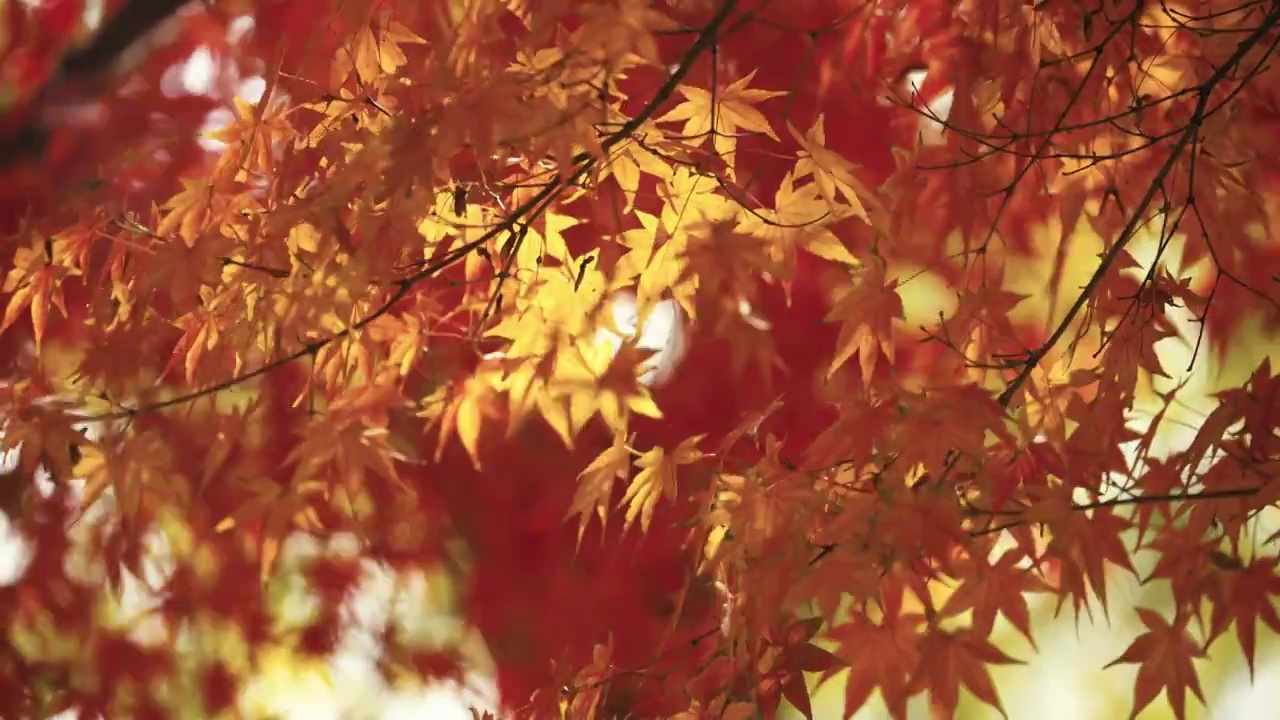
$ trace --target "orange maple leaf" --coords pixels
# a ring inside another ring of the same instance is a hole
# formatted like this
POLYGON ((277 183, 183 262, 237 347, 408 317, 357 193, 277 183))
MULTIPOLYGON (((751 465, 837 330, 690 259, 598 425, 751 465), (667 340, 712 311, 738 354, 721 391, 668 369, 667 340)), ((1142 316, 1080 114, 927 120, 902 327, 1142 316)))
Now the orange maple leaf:
POLYGON ((29 306, 37 352, 39 352, 46 327, 50 307, 56 307, 65 318, 67 311, 61 287, 62 280, 69 275, 80 275, 79 271, 53 263, 50 250, 34 246, 20 248, 14 253, 13 266, 9 271, 0 290, 11 295, 0 324, 1 334, 15 322, 22 311, 29 306))
POLYGON ((905 319, 902 300, 897 291, 897 281, 886 278, 884 269, 879 263, 873 263, 854 275, 855 279, 848 290, 839 299, 826 317, 827 321, 840 321, 841 327, 836 353, 830 364, 828 374, 833 373, 857 352, 864 382, 869 383, 881 353, 892 362, 894 355, 894 336, 895 322, 905 319))
POLYGON ((773 654, 772 666, 763 676, 758 689, 761 708, 767 717, 772 717, 783 696, 809 720, 814 720, 809 692, 804 673, 826 673, 844 667, 845 663, 840 657, 810 642, 822 625, 822 617, 813 617, 793 623, 781 632, 781 637, 774 640, 769 652, 773 654))
POLYGON ((920 663, 912 677, 911 686, 912 690, 928 690, 935 705, 941 708, 946 715, 952 715, 959 702, 959 690, 963 685, 979 700, 993 707, 1007 717, 986 665, 1019 663, 994 646, 981 634, 971 629, 949 632, 934 628, 928 633, 920 644, 920 663))
POLYGON ((1022 552, 1006 551, 991 567, 978 563, 973 575, 967 576, 957 589, 947 599, 939 613, 943 617, 957 615, 969 610, 973 611, 972 628, 976 635, 985 637, 989 635, 994 625, 997 614, 1003 615, 1028 641, 1035 648, 1026 594, 1048 592, 1052 590, 1037 574, 1036 569, 1019 567, 1019 563, 1024 556, 1022 552))
POLYGON ((838 655, 848 663, 850 670, 845 687, 845 717, 849 717, 864 705, 874 690, 878 687, 890 714, 896 718, 906 718, 907 701, 913 693, 909 687, 910 676, 920 661, 916 630, 923 619, 921 615, 908 614, 889 617, 879 624, 873 623, 863 617, 857 617, 832 629, 828 635, 839 644, 838 655))
POLYGON ((1274 604, 1274 598, 1280 594, 1280 576, 1277 572, 1280 559, 1275 557, 1264 558, 1256 557, 1247 564, 1241 565, 1238 560, 1228 557, 1224 563, 1220 558, 1217 563, 1226 567, 1222 581, 1222 596, 1212 607, 1210 636, 1216 636, 1226 629, 1228 623, 1235 621, 1237 634, 1252 678, 1255 669, 1256 625, 1260 621, 1273 633, 1280 634, 1280 617, 1274 604))
POLYGON ((1167 697, 1176 718, 1182 720, 1186 717, 1186 691, 1190 690, 1201 702, 1205 701, 1194 665, 1194 659, 1205 657, 1204 649, 1186 632, 1187 617, 1179 617, 1171 624, 1154 610, 1139 607, 1136 611, 1147 631, 1139 636, 1120 656, 1105 666, 1110 667, 1120 664, 1136 664, 1140 665, 1135 684, 1135 694, 1130 719, 1136 718, 1139 712, 1153 701, 1162 689, 1167 690, 1167 697))

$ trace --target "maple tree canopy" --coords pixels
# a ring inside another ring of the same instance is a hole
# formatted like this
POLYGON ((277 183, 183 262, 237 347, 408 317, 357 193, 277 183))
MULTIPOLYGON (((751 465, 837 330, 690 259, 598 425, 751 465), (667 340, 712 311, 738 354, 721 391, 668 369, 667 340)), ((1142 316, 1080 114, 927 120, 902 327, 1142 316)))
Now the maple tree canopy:
MULTIPOLYGON (((772 718, 784 701, 811 717, 810 686, 842 675, 848 715, 877 693, 897 718, 920 693, 949 718, 962 693, 1000 708, 989 666, 1020 661, 990 639, 998 619, 1032 639, 1027 593, 1049 594, 1063 612, 1090 613, 1119 573, 1172 584, 1172 608, 1138 608, 1144 631, 1113 664, 1138 664, 1134 714, 1163 694, 1179 719, 1203 694, 1193 662, 1221 637, 1235 635, 1252 668, 1257 626, 1280 633, 1275 523, 1280 492, 1280 379, 1264 347, 1280 320, 1280 245, 1273 234, 1280 160, 1280 3, 1274 0, 450 0, 15 0, 0 4, 0 420, 11 459, 0 479, 0 506, 33 550, 24 574, 0 590, 0 717, 45 717, 69 708, 127 718, 225 717, 255 666, 255 648, 283 644, 314 658, 331 652, 363 560, 446 578, 493 659, 506 717, 772 718), (299 571, 319 598, 305 623, 277 621, 285 539, 297 532, 358 537, 358 552, 309 560, 299 571), (159 630, 143 637, 103 599, 138 577, 155 536, 164 538, 172 567, 151 581, 159 630), (1216 366, 1250 357, 1245 379, 1222 386, 1179 444, 1159 440, 1195 369, 1216 366), (184 88, 180 68, 197 51, 210 70, 201 93, 184 88)), ((468 663, 461 648, 388 630, 379 668, 389 679, 459 677, 468 663)))

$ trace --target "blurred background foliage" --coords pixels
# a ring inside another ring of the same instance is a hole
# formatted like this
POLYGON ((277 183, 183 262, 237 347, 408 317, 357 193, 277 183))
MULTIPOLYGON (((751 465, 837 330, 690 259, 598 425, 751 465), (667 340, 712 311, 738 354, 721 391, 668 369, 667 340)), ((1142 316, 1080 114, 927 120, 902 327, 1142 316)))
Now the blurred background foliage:
MULTIPOLYGON (((1102 666, 1122 653, 1144 629, 1133 608, 1140 606, 1170 613, 1174 607, 1168 581, 1140 582, 1154 566, 1150 552, 1133 555, 1138 578, 1110 567, 1107 608, 1096 602, 1078 616, 1068 606, 1059 611, 1050 596, 1028 596, 1035 648, 1002 617, 998 618, 992 638, 999 648, 1024 664, 989 667, 1009 720, 1048 720, 1088 718, 1125 718, 1130 716, 1137 665, 1102 666)), ((1155 393, 1168 392, 1182 383, 1157 432, 1155 448, 1164 454, 1180 451, 1190 442, 1204 417, 1216 406, 1215 392, 1242 385, 1264 358, 1280 361, 1280 337, 1262 330, 1260 318, 1249 316, 1228 357, 1217 356, 1205 341, 1195 354, 1196 327, 1187 313, 1170 308, 1184 337, 1161 342, 1157 350, 1169 376, 1145 384, 1133 413, 1135 426, 1145 429, 1161 406, 1155 393)), ((1259 623, 1256 667, 1252 678, 1235 633, 1229 631, 1211 645, 1206 657, 1196 662, 1208 709, 1188 698, 1189 719, 1240 720, 1263 717, 1280 694, 1280 639, 1259 623)), ((1051 309, 1046 285, 1062 235, 1060 227, 1046 226, 1039 234, 1037 253, 1009 261, 1007 276, 1016 282, 1010 289, 1029 296, 1014 315, 1042 318, 1052 311, 1059 317, 1074 295, 1067 291, 1085 284, 1103 247, 1102 240, 1083 224, 1069 235, 1057 307, 1051 309)), ((913 268, 898 268, 899 277, 910 278, 902 292, 908 327, 925 325, 953 306, 945 285, 932 274, 913 268)), ((844 711, 844 677, 842 673, 812 690, 815 718, 839 718, 844 711)), ((963 692, 957 720, 998 720, 1002 715, 963 692)), ((1128 248, 1145 270, 1156 257, 1158 236, 1150 234, 1136 237, 1128 248)), ((1259 543, 1280 529, 1280 510, 1271 507, 1257 518, 1252 536, 1259 543)), ((1141 720, 1166 720, 1175 717, 1164 694, 1137 716, 1141 720)), ((870 703, 853 716, 857 720, 880 720, 889 716, 877 692, 870 703)), ((1080 350, 1051 371, 1065 375, 1073 365, 1091 362, 1090 352, 1080 350)), ((910 707, 911 720, 932 717, 926 697, 914 697, 910 707)), ((1162 265, 1177 269, 1181 254, 1175 241, 1165 250, 1162 265)), ((1197 280, 1213 269, 1206 262, 1185 272, 1197 280)), ((803 717, 793 709, 787 708, 787 720, 803 717)), ((946 598, 946 588, 938 588, 937 601, 946 598)))

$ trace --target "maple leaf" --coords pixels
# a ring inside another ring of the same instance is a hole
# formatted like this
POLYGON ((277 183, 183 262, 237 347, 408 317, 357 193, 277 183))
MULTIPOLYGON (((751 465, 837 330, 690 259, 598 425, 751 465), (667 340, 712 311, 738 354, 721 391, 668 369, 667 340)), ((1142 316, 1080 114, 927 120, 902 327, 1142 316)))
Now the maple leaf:
POLYGON ((562 232, 578 224, 578 219, 558 213, 546 213, 538 226, 531 226, 519 247, 517 254, 517 263, 520 267, 532 269, 536 268, 540 269, 548 260, 556 264, 572 266, 574 259, 568 249, 562 232))
POLYGON ((920 665, 912 676, 911 687, 915 690, 929 690, 933 703, 941 708, 945 714, 953 714, 959 702, 959 691, 961 687, 967 688, 976 698, 998 710, 1002 716, 1007 717, 987 668, 988 665, 1018 663, 989 642, 984 636, 972 629, 949 632, 934 628, 930 630, 920 644, 920 665))
POLYGON ((1228 557, 1225 565, 1228 570, 1223 573, 1221 597, 1214 603, 1210 623, 1210 636, 1216 636, 1224 630, 1229 622, 1235 621, 1237 634, 1252 678, 1254 671, 1257 623, 1262 622, 1272 633, 1280 633, 1280 616, 1277 612, 1273 598, 1280 594, 1280 576, 1277 572, 1280 558, 1255 558, 1245 565, 1228 557))
POLYGON ((639 518, 642 530, 647 530, 659 499, 664 497, 673 502, 676 497, 678 467, 696 462, 705 456, 696 446, 703 439, 702 435, 684 439, 670 454, 661 445, 643 453, 634 462, 641 470, 631 480, 618 507, 626 506, 624 529, 628 529, 639 518))
POLYGON ((388 451, 386 419, 375 417, 383 412, 375 410, 375 416, 362 418, 347 412, 357 403, 368 403, 369 396, 359 397, 360 393, 352 393, 334 400, 326 414, 316 420, 286 457, 285 464, 294 466, 293 482, 296 486, 309 481, 326 479, 330 473, 347 491, 352 498, 365 488, 369 470, 392 481, 399 481, 388 451))
POLYGON ((607 521, 610 501, 615 480, 620 478, 626 480, 631 468, 631 451, 627 448, 623 437, 618 435, 610 447, 601 452, 578 476, 578 486, 566 517, 580 516, 578 542, 580 544, 593 512, 600 519, 602 526, 607 526, 607 521))
MULTIPOLYGON (((191 383, 195 378, 201 362, 205 355, 219 346, 226 320, 225 312, 220 312, 218 306, 223 304, 211 288, 201 287, 200 294, 203 305, 198 311, 186 314, 176 320, 175 325, 184 332, 174 347, 169 363, 162 371, 161 376, 167 375, 179 359, 183 360, 186 382, 191 383)), ((240 368, 237 362, 236 371, 240 368)))
POLYGON ((182 484, 173 482, 173 452, 155 432, 131 432, 120 442, 113 444, 101 444, 85 445, 73 471, 74 475, 85 479, 81 506, 87 511, 109 490, 113 491, 115 503, 127 523, 133 523, 141 518, 145 501, 154 496, 179 498, 186 492, 182 484))
POLYGON ((475 465, 479 468, 479 440, 484 419, 495 416, 498 412, 496 407, 497 393, 491 379, 482 376, 467 378, 449 401, 440 420, 440 434, 436 454, 437 459, 443 455, 448 438, 455 432, 475 465))
POLYGON ((1108 612, 1106 569, 1108 563, 1131 573, 1135 572, 1130 555, 1120 538, 1120 533, 1132 526, 1130 521, 1116 514, 1115 508, 1103 507, 1092 510, 1092 516, 1088 517, 1071 502, 1068 487, 1031 491, 1031 505, 1026 515, 1029 522, 1042 523, 1051 529, 1052 536, 1044 552, 1046 556, 1061 560, 1060 571, 1061 593, 1058 604, 1059 610, 1070 597, 1076 610, 1087 606, 1090 587, 1099 600, 1104 613, 1108 612))
POLYGON ((809 720, 814 719, 808 687, 803 673, 826 673, 843 667, 845 663, 836 655, 810 642, 822 626, 822 618, 816 617, 794 622, 780 633, 780 637, 773 640, 766 662, 772 657, 758 688, 762 709, 768 718, 774 715, 783 696, 809 720))
MULTIPOLYGON (((635 208, 636 196, 639 191, 642 175, 648 175, 663 181, 670 179, 674 169, 639 142, 625 143, 603 167, 604 172, 613 177, 618 186, 622 190, 625 201, 623 213, 638 213, 635 208)), ((639 136, 644 137, 643 131, 637 131, 639 136)))
POLYGON ((1117 658, 1105 666, 1110 667, 1120 664, 1139 664, 1135 686, 1134 704, 1129 718, 1136 718, 1139 712, 1152 702, 1162 690, 1167 690, 1167 697, 1176 718, 1182 720, 1186 717, 1186 693, 1189 689, 1203 705, 1205 701, 1194 664, 1194 659, 1205 657, 1204 650, 1190 637, 1186 627, 1186 618, 1175 619, 1173 623, 1167 622, 1157 611, 1140 607, 1135 609, 1146 630, 1117 658))
POLYGON ((588 720, 595 720, 605 696, 608 684, 607 679, 613 673, 612 662, 613 649, 611 640, 608 644, 599 644, 593 649, 592 662, 581 670, 575 679, 575 686, 583 689, 574 694, 565 711, 568 716, 588 720))
POLYGON ((905 319, 902 300, 897 291, 897 281, 887 279, 878 264, 861 269, 853 286, 848 288, 831 309, 825 319, 829 322, 837 320, 842 324, 836 352, 828 369, 828 375, 832 374, 857 352, 864 382, 869 383, 881 353, 892 362, 894 355, 894 336, 895 322, 905 319))
POLYGON ((633 54, 647 64, 658 64, 660 56, 653 34, 660 31, 672 31, 679 27, 671 18, 657 10, 644 0, 624 0, 616 4, 589 5, 583 8, 584 22, 579 34, 583 41, 583 51, 599 53, 605 58, 617 58, 633 54))
POLYGON ((785 92, 751 89, 747 87, 755 76, 757 71, 752 71, 717 93, 682 84, 678 89, 686 100, 656 120, 659 122, 686 121, 680 135, 695 144, 702 144, 709 135, 716 153, 723 158, 730 159, 734 157, 737 135, 741 132, 761 133, 774 140, 778 139, 766 116, 753 106, 763 101, 786 94, 785 92))
POLYGON ((42 400, 34 403, 23 402, 9 408, 11 412, 0 427, 0 447, 6 452, 18 452, 17 470, 26 475, 32 475, 41 464, 52 472, 54 479, 60 481, 78 476, 74 469, 73 450, 85 443, 86 439, 82 429, 76 427, 77 419, 75 413, 63 402, 42 400))
POLYGON ((282 104, 273 105, 269 110, 260 103, 252 104, 236 96, 233 101, 237 117, 225 126, 205 134, 209 139, 228 144, 211 175, 222 181, 233 179, 237 181, 248 180, 248 170, 261 172, 270 170, 279 154, 276 148, 297 136, 285 113, 286 106, 282 104))
POLYGON ((919 462, 933 477, 940 477, 946 464, 964 458, 974 463, 986 458, 988 445, 996 445, 1000 442, 1012 443, 1012 439, 1004 425, 1005 410, 984 388, 974 385, 962 385, 929 390, 906 396, 902 409, 907 419, 901 422, 899 440, 905 448, 899 455, 899 462, 910 468, 919 462))
POLYGON ((663 416, 649 390, 640 380, 643 365, 652 352, 637 348, 635 341, 623 342, 616 350, 607 343, 590 344, 579 342, 557 357, 553 390, 570 401, 569 411, 570 425, 576 433, 594 413, 598 412, 608 427, 617 432, 625 431, 631 412, 657 419, 663 416))
POLYGON ((154 232, 161 237, 167 236, 176 231, 188 248, 194 247, 203 227, 211 218, 213 213, 212 204, 214 189, 205 181, 198 179, 184 179, 182 191, 168 200, 163 207, 167 211, 154 232))
POLYGON ((402 376, 407 375, 422 353, 424 330, 421 318, 415 314, 406 314, 401 317, 387 314, 380 317, 367 327, 370 337, 389 346, 387 360, 402 376))
POLYGON ((744 216, 736 230, 771 241, 774 259, 788 278, 795 271, 795 247, 801 247, 819 257, 852 266, 858 266, 858 261, 827 226, 842 219, 840 209, 830 210, 817 195, 815 186, 811 183, 797 188, 792 173, 782 179, 774 201, 774 210, 764 209, 744 216))
POLYGON ((353 69, 361 83, 369 83, 384 73, 391 74, 405 64, 406 58, 397 41, 404 42, 425 42, 402 26, 398 26, 399 34, 384 33, 381 41, 376 37, 372 28, 366 25, 357 32, 349 50, 338 56, 346 62, 340 65, 336 63, 334 68, 331 72, 330 79, 335 86, 341 86, 346 79, 345 75, 353 69), (342 73, 339 68, 347 67, 346 73, 342 73))
POLYGON ((845 687, 845 717, 850 717, 865 705, 872 692, 878 687, 891 716, 897 718, 906 718, 907 699, 914 693, 910 689, 910 679, 920 660, 916 637, 916 628, 922 617, 908 614, 888 616, 880 625, 873 623, 864 618, 856 617, 831 629, 829 636, 839 644, 838 655, 849 664, 850 670, 845 687))
POLYGON ((0 334, 11 327, 24 309, 30 308, 30 312, 37 352, 39 352, 47 325, 49 309, 55 306, 65 318, 67 311, 61 283, 65 277, 81 274, 78 270, 53 263, 49 249, 42 249, 37 245, 17 249, 13 258, 13 266, 6 276, 0 291, 11 294, 0 324, 0 334))
POLYGON ((283 487, 264 477, 238 481, 240 485, 251 494, 250 498, 217 523, 214 532, 225 533, 238 528, 255 530, 258 551, 258 570, 260 579, 264 581, 271 576, 279 557, 282 545, 289 534, 295 529, 314 531, 320 528, 310 501, 324 492, 321 485, 313 482, 294 488, 283 487))
POLYGON ((1017 567, 1023 554, 1007 550, 993 566, 980 565, 972 575, 968 575, 957 590, 949 596, 938 614, 944 617, 973 610, 972 629, 977 637, 990 636, 997 614, 1002 615, 1036 648, 1032 635, 1030 613, 1027 601, 1027 594, 1053 591, 1036 573, 1036 569, 1017 567))
POLYGON ((827 149, 824 124, 825 115, 819 114, 813 126, 802 136, 791 123, 787 123, 788 131, 801 146, 794 172, 797 178, 812 176, 822 196, 833 209, 847 205, 853 214, 871 225, 871 220, 864 206, 864 201, 875 202, 870 192, 856 177, 854 165, 838 153, 827 149), (839 202, 838 195, 844 197, 844 203, 839 202))

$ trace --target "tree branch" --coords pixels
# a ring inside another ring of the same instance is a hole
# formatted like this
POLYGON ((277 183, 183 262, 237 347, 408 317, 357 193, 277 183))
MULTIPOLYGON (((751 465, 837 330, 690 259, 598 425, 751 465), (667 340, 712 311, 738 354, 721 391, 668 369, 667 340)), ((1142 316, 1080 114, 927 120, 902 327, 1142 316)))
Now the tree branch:
MULTIPOLYGON (((1016 376, 998 397, 1000 405, 1007 407, 1041 361, 1063 337, 1141 225, 1146 211, 1181 158, 1183 152, 1199 135, 1201 126, 1208 113, 1211 94, 1222 81, 1280 22, 1280 3, 1275 3, 1261 24, 1240 43, 1233 54, 1215 70, 1199 89, 1197 102, 1185 129, 1174 144, 1166 161, 1159 169, 1115 242, 1103 257, 1100 264, 1048 339, 1031 353, 1016 376)), ((1276 47, 1274 42, 1267 55, 1276 47)))
MULTIPOLYGON (((382 305, 349 327, 325 339, 312 342, 291 354, 211 386, 164 401, 130 409, 83 418, 82 423, 124 419, 185 404, 225 390, 262 376, 302 358, 316 354, 324 347, 346 338, 384 315, 419 283, 437 274, 501 234, 509 231, 528 214, 566 187, 570 187, 588 173, 596 163, 597 156, 583 151, 571 159, 576 168, 569 176, 558 175, 536 194, 514 210, 502 221, 475 239, 456 248, 437 261, 397 281, 397 289, 382 305)), ((686 52, 673 72, 655 92, 643 109, 600 144, 604 153, 626 139, 637 129, 655 115, 659 107, 670 98, 698 58, 718 40, 720 30, 737 5, 736 0, 724 0, 713 17, 686 52)))

